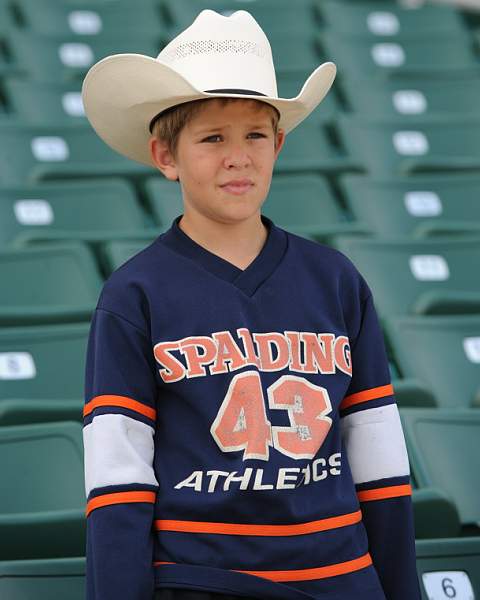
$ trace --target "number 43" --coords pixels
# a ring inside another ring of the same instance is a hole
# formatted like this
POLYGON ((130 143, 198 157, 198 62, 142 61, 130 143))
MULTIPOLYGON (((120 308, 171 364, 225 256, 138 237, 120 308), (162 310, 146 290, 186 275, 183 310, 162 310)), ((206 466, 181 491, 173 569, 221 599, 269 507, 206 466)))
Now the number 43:
POLYGON ((332 419, 326 415, 332 411, 330 399, 326 389, 315 385, 304 378, 285 374, 267 388, 269 409, 288 410, 290 426, 272 426, 266 415, 265 405, 259 372, 251 370, 234 376, 210 430, 212 435, 220 449, 224 452, 244 451, 242 460, 253 459, 269 460, 269 446, 273 446, 280 452, 295 459, 312 459, 323 443, 332 425, 332 419))

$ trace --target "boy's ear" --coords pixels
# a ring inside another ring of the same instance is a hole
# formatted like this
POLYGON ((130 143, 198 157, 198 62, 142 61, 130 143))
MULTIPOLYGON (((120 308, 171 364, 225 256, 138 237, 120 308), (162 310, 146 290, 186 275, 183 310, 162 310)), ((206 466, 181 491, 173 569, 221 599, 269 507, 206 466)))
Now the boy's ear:
POLYGON ((166 143, 155 137, 151 137, 149 141, 150 152, 153 162, 166 178, 173 181, 178 180, 178 172, 175 160, 166 143))
POLYGON ((276 137, 275 159, 276 160, 284 144, 286 135, 283 129, 279 129, 277 132, 276 137))

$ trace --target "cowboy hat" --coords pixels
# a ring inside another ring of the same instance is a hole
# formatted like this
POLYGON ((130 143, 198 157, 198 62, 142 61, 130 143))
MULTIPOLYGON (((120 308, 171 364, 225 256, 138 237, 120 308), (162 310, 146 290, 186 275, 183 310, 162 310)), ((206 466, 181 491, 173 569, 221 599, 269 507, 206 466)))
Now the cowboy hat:
POLYGON ((209 9, 201 11, 192 24, 164 47, 156 58, 130 53, 107 56, 92 66, 85 77, 82 88, 82 98, 86 115, 98 135, 117 152, 141 163, 153 166, 147 141, 151 138, 150 124, 158 114, 174 106, 188 101, 219 97, 249 98, 265 102, 275 107, 280 113, 279 126, 288 133, 309 115, 322 100, 332 85, 336 72, 336 66, 330 62, 323 63, 309 76, 298 95, 293 98, 279 98, 270 44, 264 32, 249 12, 240 9, 227 17, 209 9))

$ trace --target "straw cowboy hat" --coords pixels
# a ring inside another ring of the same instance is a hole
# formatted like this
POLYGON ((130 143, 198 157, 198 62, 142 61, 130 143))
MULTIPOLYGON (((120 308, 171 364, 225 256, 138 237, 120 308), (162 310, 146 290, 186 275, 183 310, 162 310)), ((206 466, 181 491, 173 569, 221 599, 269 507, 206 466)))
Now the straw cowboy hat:
POLYGON ((164 47, 156 58, 130 53, 112 55, 104 58, 91 67, 83 82, 82 97, 87 118, 99 136, 117 152, 141 163, 153 166, 147 141, 151 138, 150 125, 153 119, 168 108, 188 101, 219 97, 249 98, 263 101, 277 108, 280 114, 279 126, 288 133, 310 114, 326 95, 335 78, 336 68, 332 62, 323 63, 309 76, 298 95, 293 98, 279 98, 270 44, 264 32, 249 12, 240 10, 226 17, 211 10, 203 10, 191 25, 164 47))

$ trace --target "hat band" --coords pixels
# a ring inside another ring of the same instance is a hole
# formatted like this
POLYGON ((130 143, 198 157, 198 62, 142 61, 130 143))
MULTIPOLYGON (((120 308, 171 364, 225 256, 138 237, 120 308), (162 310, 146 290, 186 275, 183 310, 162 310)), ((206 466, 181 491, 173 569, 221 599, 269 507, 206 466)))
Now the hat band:
MULTIPOLYGON (((265 96, 267 95, 256 91, 241 89, 215 89, 213 90, 205 90, 204 93, 229 93, 243 95, 248 95, 265 96)), ((161 116, 174 109, 179 105, 177 104, 162 111, 153 117, 149 125, 149 130, 151 134, 152 132, 153 126, 157 119, 161 116)))

